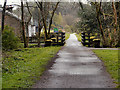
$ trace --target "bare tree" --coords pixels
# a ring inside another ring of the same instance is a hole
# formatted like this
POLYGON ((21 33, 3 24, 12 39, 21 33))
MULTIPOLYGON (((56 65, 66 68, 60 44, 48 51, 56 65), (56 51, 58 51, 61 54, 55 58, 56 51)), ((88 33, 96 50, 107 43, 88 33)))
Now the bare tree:
POLYGON ((50 17, 50 22, 48 31, 48 35, 49 37, 51 26, 54 15, 55 12, 58 6, 58 4, 61 2, 57 2, 54 9, 53 8, 51 19, 50 17))
POLYGON ((39 8, 41 14, 43 25, 45 30, 44 34, 45 32, 45 36, 44 40, 48 39, 47 38, 47 30, 46 19, 47 13, 45 13, 45 7, 43 3, 44 2, 38 2, 40 1, 36 2, 36 3, 39 8))
POLYGON ((38 47, 40 47, 40 39, 41 31, 43 27, 43 24, 41 15, 41 11, 38 9, 37 8, 38 12, 38 36, 37 34, 38 38, 38 47))
POLYGON ((113 47, 118 45, 120 41, 119 40, 119 23, 118 25, 119 21, 119 16, 120 18, 119 13, 120 8, 119 10, 119 4, 118 2, 114 2, 114 0, 111 2, 111 6, 109 8, 112 10, 108 13, 109 12, 105 13, 104 9, 105 11, 105 7, 102 7, 102 2, 91 2, 94 6, 95 4, 96 9, 96 13, 99 27, 100 29, 103 42, 103 46, 108 46, 113 47), (104 25, 104 22, 107 20, 111 22, 108 23, 110 24, 104 25))
POLYGON ((38 47, 40 47, 40 40, 41 30, 43 26, 42 22, 40 21, 40 17, 38 20, 38 47))
MULTIPOLYGON (((47 29, 45 20, 45 16, 43 10, 43 3, 41 2, 36 2, 38 9, 39 7, 38 12, 38 47, 40 47, 40 36, 42 27, 44 26, 45 30, 45 36, 46 38, 47 33, 47 29)), ((45 39, 45 40, 46 40, 47 39, 45 39)))
POLYGON ((27 42, 26 40, 27 44, 27 48, 28 47, 29 41, 29 31, 28 27, 30 23, 32 17, 32 13, 31 12, 27 1, 26 0, 26 4, 28 12, 30 16, 29 16, 27 21, 25 23, 27 33, 28 31, 27 42))
POLYGON ((23 0, 21 0, 21 16, 22 24, 21 22, 22 26, 22 34, 24 42, 24 48, 28 47, 27 46, 26 36, 25 29, 24 16, 24 11, 23 0))
MULTIPOLYGON (((45 40, 49 38, 50 30, 51 29, 51 24, 52 24, 53 17, 56 10, 57 9, 59 2, 56 3, 55 7, 53 8, 53 10, 52 10, 52 15, 51 14, 50 21, 49 21, 49 26, 48 26, 49 28, 48 28, 48 32, 47 32, 47 22, 48 22, 48 20, 47 20, 48 16, 50 16, 49 14, 50 14, 50 10, 51 8, 50 8, 50 3, 49 2, 46 2, 44 3, 44 2, 40 2, 38 1, 36 3, 40 10, 41 16, 42 17, 43 26, 44 26, 45 32, 44 33, 45 33, 45 40)), ((51 4, 52 5, 52 4, 51 4)), ((53 7, 53 6, 52 7, 53 7)))
POLYGON ((1 22, 2 26, 1 24, 1 30, 3 31, 4 30, 4 26, 5 16, 6 6, 7 0, 5 0, 4 3, 2 14, 2 24, 1 22))
POLYGON ((100 3, 96 2, 95 1, 96 10, 97 18, 99 26, 101 33, 103 41, 103 43, 104 45, 102 46, 106 46, 106 42, 105 35, 104 33, 102 24, 100 16, 101 14, 101 1, 100 3))

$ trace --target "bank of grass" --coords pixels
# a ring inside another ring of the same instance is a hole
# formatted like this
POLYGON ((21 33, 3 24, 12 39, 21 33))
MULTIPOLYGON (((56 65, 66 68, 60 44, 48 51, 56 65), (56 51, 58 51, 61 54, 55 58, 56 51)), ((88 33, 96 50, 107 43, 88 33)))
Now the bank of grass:
POLYGON ((78 39, 78 41, 82 42, 81 41, 81 34, 79 33, 80 34, 75 34, 78 39))
POLYGON ((55 47, 51 46, 51 47, 37 48, 31 48, 21 49, 18 51, 13 50, 8 52, 6 52, 5 56, 4 54, 3 63, 2 80, 2 87, 5 88, 20 88, 20 87, 24 88, 28 88, 35 83, 36 80, 39 80, 40 76, 44 71, 46 66, 53 56, 58 52, 61 47, 53 46, 55 47))
MULTIPOLYGON (((93 50, 94 54, 95 52, 99 58, 103 61, 105 66, 106 66, 107 70, 111 75, 114 80, 115 78, 115 83, 119 84, 118 83, 118 79, 120 78, 118 73, 118 69, 120 65, 120 63, 118 63, 118 58, 119 54, 118 56, 118 50, 93 50)), ((118 87, 120 87, 119 85, 118 87)))
MULTIPOLYGON (((28 44, 28 48, 35 47, 37 47, 38 44, 36 43, 30 43, 32 44, 28 44)), ((19 48, 24 48, 24 43, 20 43, 19 46, 19 48)))
POLYGON ((65 40, 66 40, 70 37, 70 33, 65 33, 65 40))

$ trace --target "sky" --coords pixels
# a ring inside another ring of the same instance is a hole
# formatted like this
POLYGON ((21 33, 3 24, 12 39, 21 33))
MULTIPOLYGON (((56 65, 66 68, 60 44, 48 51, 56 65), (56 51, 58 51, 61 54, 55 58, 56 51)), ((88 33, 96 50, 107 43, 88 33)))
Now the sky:
MULTIPOLYGON (((11 5, 15 4, 19 4, 20 6, 20 2, 21 0, 7 0, 7 5, 9 5, 13 4, 11 5)), ((76 2, 80 1, 86 4, 87 2, 87 0, 61 0, 61 2, 76 2)), ((58 0, 38 0, 41 1, 54 2, 60 1, 58 0)), ((0 5, 3 5, 4 4, 4 0, 0 0, 0 5)), ((114 0, 103 0, 102 1, 103 2, 109 2, 114 0)), ((34 2, 34 0, 22 0, 24 1, 30 1, 34 2)), ((102 0, 90 0, 88 1, 95 1, 93 2, 97 1, 100 1, 102 0)), ((120 0, 115 0, 113 1, 118 1, 116 2, 120 1, 120 0)))
MULTIPOLYGON (((7 5, 14 4, 20 4, 20 0, 7 0, 7 5)), ((4 4, 4 0, 0 0, 0 4, 4 5, 2 4, 4 4)))
MULTIPOLYGON (((15 4, 19 4, 20 6, 20 1, 22 0, 7 0, 7 5, 15 4)), ((61 0, 61 2, 78 2, 79 0, 61 0)), ((59 0, 43 0, 44 1, 51 2, 52 1, 53 2, 57 2, 59 0)), ((4 0, 0 0, 0 5, 3 5, 4 4, 4 0)), ((86 3, 86 0, 80 0, 81 1, 84 3, 86 3)), ((28 1, 33 1, 35 0, 26 0, 28 1)), ((23 0, 25 1, 27 1, 25 0, 23 0)), ((41 1, 43 1, 41 0, 39 0, 41 1)))
MULTIPOLYGON (((20 4, 20 2, 21 0, 7 0, 7 3, 8 5, 13 4, 20 4)), ((84 3, 88 2, 87 1, 87 0, 61 0, 63 2, 75 2, 82 1, 84 3)), ((58 0, 39 0, 39 1, 43 1, 52 2, 50 1, 55 2, 60 1, 58 0)), ((107 2, 108 1, 108 2, 112 1, 114 0, 107 0, 103 0, 102 1, 103 2, 107 2)), ((0 0, 0 4, 2 4, 3 6, 4 0, 0 0)), ((99 0, 89 0, 90 1, 95 1, 93 2, 97 1, 100 1, 102 0, 99 0)), ((116 1, 116 2, 120 1, 120 0, 115 0, 113 1, 116 1)), ((28 1, 35 1, 33 0, 27 0, 28 1)), ((23 1, 27 1, 25 0, 23 0, 23 1)))

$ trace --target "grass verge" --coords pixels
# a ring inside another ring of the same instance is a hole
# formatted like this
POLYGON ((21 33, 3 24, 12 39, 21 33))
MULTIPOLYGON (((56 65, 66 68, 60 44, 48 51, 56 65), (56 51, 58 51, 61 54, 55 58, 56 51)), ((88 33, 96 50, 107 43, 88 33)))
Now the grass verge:
POLYGON ((78 41, 82 42, 81 41, 81 34, 75 34, 78 39, 78 41))
MULTIPOLYGON (((118 63, 118 50, 93 50, 94 54, 95 52, 99 58, 103 61, 105 66, 106 66, 107 70, 111 75, 114 80, 115 78, 115 83, 118 84, 119 84, 118 81, 119 77, 120 78, 118 74, 118 69, 120 65, 120 63, 118 63)), ((119 85, 118 87, 120 87, 119 85)))
POLYGON ((20 88, 20 87, 24 88, 28 88, 32 86, 36 81, 37 79, 38 81, 40 77, 46 68, 45 68, 48 63, 48 61, 50 61, 52 57, 56 54, 61 47, 51 46, 53 47, 37 48, 30 48, 22 49, 18 51, 13 50, 8 52, 6 52, 5 56, 4 54, 3 63, 2 80, 2 87, 5 88, 20 88))
POLYGON ((70 33, 65 33, 65 40, 66 40, 70 37, 70 33))

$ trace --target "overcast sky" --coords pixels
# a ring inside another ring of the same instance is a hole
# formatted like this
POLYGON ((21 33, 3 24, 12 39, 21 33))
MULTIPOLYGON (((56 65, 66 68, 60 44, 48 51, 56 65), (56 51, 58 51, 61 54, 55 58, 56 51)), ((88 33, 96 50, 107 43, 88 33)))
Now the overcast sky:
MULTIPOLYGON (((21 0, 7 0, 7 5, 14 4, 20 4, 20 2, 21 0)), ((60 0, 63 2, 75 2, 82 1, 84 3, 88 2, 86 1, 88 0, 60 0)), ((38 0, 41 1, 54 2, 60 1, 58 0, 38 0)), ((103 0, 101 1, 103 2, 109 2, 114 1, 112 0, 103 0)), ((4 0, 0 0, 0 4, 2 4, 3 6, 4 0)), ((93 2, 97 1, 100 1, 102 0, 91 0, 89 1, 95 1, 93 2)), ((115 1, 117 2, 120 1, 120 0, 114 0, 115 1)), ((28 1, 35 1, 33 0, 27 0, 28 1)), ((23 0, 23 1, 27 1, 25 0, 23 0)))
MULTIPOLYGON (((7 5, 16 4, 20 4, 20 1, 22 0, 7 0, 7 5)), ((80 0, 61 0, 63 2, 74 2, 75 1, 76 2, 80 0)), ((45 0, 43 1, 52 2, 50 1, 54 2, 57 2, 59 0, 45 0)), ((4 0, 0 0, 0 4, 3 5, 4 4, 4 0)), ((86 3, 86 0, 81 0, 83 3, 86 3)), ((35 0, 26 0, 28 1, 33 1, 35 0)), ((25 1, 27 1, 25 0, 23 0, 25 1)), ((41 1, 42 0, 40 0, 40 1, 41 1)))
MULTIPOLYGON (((19 4, 20 2, 20 0, 7 0, 7 5, 14 4, 19 4)), ((2 4, 3 6, 4 0, 0 0, 0 4, 2 4)))

